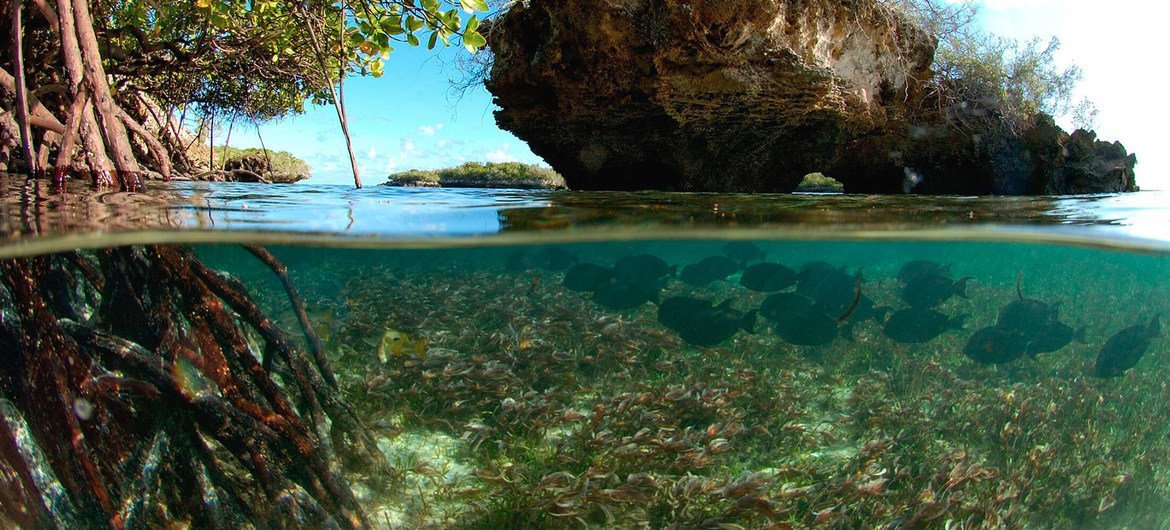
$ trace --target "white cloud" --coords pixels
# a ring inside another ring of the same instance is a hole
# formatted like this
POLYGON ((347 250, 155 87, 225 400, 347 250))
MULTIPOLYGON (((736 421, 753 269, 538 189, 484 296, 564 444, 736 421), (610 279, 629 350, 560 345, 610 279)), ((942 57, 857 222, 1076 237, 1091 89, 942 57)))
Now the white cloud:
POLYGON ((367 153, 367 158, 373 160, 377 158, 377 152, 375 148, 371 147, 367 153))
POLYGON ((423 136, 434 136, 439 131, 444 128, 444 124, 440 123, 419 127, 416 131, 416 133, 423 136))
POLYGON ((509 143, 502 144, 495 150, 487 152, 484 156, 487 161, 499 163, 502 162, 513 162, 517 160, 515 156, 509 151, 510 147, 509 143))

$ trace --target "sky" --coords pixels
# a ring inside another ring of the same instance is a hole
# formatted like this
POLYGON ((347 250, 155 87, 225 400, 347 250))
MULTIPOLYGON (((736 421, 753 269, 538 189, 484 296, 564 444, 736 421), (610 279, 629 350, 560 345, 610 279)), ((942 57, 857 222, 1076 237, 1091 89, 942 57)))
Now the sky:
MULTIPOLYGON (((1170 122, 1170 106, 1158 103, 1165 90, 1164 21, 1168 10, 1160 0, 1113 0, 1104 6, 1097 0, 982 0, 979 23, 994 34, 1019 39, 1058 37, 1062 44, 1059 61, 1076 63, 1083 71, 1079 92, 1094 102, 1098 110, 1096 130, 1101 140, 1119 140, 1138 157, 1137 176, 1141 188, 1170 190, 1170 149, 1163 148, 1160 129, 1170 122)), ((461 76, 454 59, 465 50, 453 48, 438 53, 402 46, 391 55, 383 78, 352 78, 346 81, 345 91, 351 134, 364 184, 384 183, 389 172, 454 166, 465 161, 512 161, 543 163, 522 141, 495 126, 490 94, 481 86, 456 94, 449 81, 461 76)), ((333 107, 311 107, 305 114, 259 126, 267 148, 289 151, 308 161, 315 175, 308 182, 319 184, 353 183, 344 142, 333 107)), ((255 127, 239 125, 232 134, 233 147, 260 147, 255 127)))

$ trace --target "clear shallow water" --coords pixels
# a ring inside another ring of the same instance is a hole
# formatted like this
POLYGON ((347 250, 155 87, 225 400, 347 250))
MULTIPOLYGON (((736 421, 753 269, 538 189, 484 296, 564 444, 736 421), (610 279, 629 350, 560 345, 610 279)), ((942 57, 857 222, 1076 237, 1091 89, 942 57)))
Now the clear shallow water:
MULTIPOLYGON (((170 368, 162 384, 117 358, 94 352, 90 374, 40 397, 62 395, 96 453, 127 465, 111 495, 148 499, 127 512, 148 524, 205 522, 211 513, 235 519, 229 485, 265 497, 247 456, 193 410, 231 392, 215 368, 213 343, 253 361, 311 417, 290 363, 281 359, 263 330, 220 295, 214 302, 182 287, 209 281, 185 272, 186 253, 169 250, 106 249, 113 244, 192 242, 198 260, 238 283, 301 351, 312 350, 281 284, 271 270, 237 244, 263 242, 288 269, 339 385, 380 457, 370 463, 340 449, 357 442, 337 438, 335 466, 371 525, 390 528, 642 527, 911 528, 1158 528, 1170 517, 1170 361, 1165 337, 1150 324, 1156 314, 1170 314, 1170 267, 1162 195, 1008 199, 549 193, 173 184, 144 197, 110 194, 90 200, 72 196, 21 206, 11 191, 5 198, 6 256, 90 248, 52 258, 38 277, 52 315, 149 346, 143 355, 170 368), (766 261, 799 270, 819 261, 830 266, 770 293, 750 290, 749 267, 766 261), (728 255, 728 242, 751 243, 759 251, 708 283, 690 282, 685 266, 728 255), (917 259, 937 263, 945 280, 923 296, 900 271, 917 259), (199 432, 228 478, 218 478, 206 460, 184 461, 190 432, 199 432), (129 386, 105 395, 111 377, 120 384, 146 379, 164 389, 161 408, 129 386), (1132 362, 1118 359, 1117 334, 1149 341, 1132 362), (587 262, 611 272, 582 289, 571 267, 587 262), (184 466, 202 469, 203 484, 154 478, 155 468, 187 477, 184 466), (243 328, 243 347, 228 333, 201 335, 196 331, 214 323, 243 328), (1050 349, 1037 347, 1057 323, 1070 333, 1050 349), (664 274, 647 265, 630 268, 630 257, 647 255, 664 261, 664 274), (162 512, 151 504, 170 497, 191 501, 162 512), (672 301, 686 298, 691 310, 664 316, 672 301), (776 304, 784 297, 805 296, 811 306, 776 304), (1041 311, 1011 312, 1022 296, 1041 311), (135 433, 135 442, 120 446, 119 429, 135 433), (86 262, 108 286, 98 290, 86 262), (999 339, 974 338, 990 327, 999 339), (226 306, 227 321, 210 318, 226 306), (154 340, 151 328, 171 329, 154 340)), ((62 450, 36 429, 55 417, 20 395, 22 370, 41 361, 21 338, 23 269, 6 259, 0 298, 0 340, 7 355, 2 412, 26 455, 62 450)), ((43 456, 36 478, 62 520, 97 521, 62 486, 43 456)), ((312 492, 312 473, 276 446, 264 455, 294 478, 288 491, 312 492)), ((278 518, 280 503, 254 502, 253 519, 278 518)))
POLYGON ((0 178, 0 257, 111 243, 216 240, 310 241, 332 245, 427 244, 440 237, 455 245, 457 239, 472 239, 471 244, 498 244, 508 240, 609 239, 768 237, 810 238, 953 239, 1042 239, 1165 248, 1170 240, 1170 194, 1159 192, 1101 196, 968 198, 952 197, 810 195, 755 195, 547 192, 543 191, 403 188, 375 186, 357 190, 344 186, 301 185, 275 186, 240 183, 153 183, 148 194, 86 193, 84 183, 70 181, 74 194, 51 195, 43 183, 31 187, 18 178, 0 178))

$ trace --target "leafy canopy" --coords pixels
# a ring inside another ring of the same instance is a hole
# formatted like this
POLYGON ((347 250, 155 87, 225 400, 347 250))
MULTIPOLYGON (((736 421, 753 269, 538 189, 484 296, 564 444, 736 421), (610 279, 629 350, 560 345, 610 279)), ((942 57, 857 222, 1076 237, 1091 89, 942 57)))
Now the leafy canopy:
POLYGON ((460 44, 474 54, 486 45, 486 39, 479 33, 480 15, 490 9, 485 0, 349 0, 338 3, 315 0, 201 0, 164 3, 151 0, 124 0, 98 6, 109 11, 98 17, 110 49, 105 54, 110 72, 123 80, 123 88, 139 89, 166 104, 192 107, 205 114, 228 114, 263 120, 303 111, 303 101, 331 102, 329 86, 348 74, 380 76, 395 45, 421 46, 425 42, 428 48, 460 44))

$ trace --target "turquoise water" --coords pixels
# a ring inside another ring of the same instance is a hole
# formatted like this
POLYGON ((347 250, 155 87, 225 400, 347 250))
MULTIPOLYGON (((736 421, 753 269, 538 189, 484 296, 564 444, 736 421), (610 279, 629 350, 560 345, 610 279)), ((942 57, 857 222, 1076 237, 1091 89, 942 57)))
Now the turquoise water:
MULTIPOLYGON (((1170 267, 1156 195, 1051 199, 936 199, 410 191, 345 191, 177 185, 150 206, 114 207, 105 219, 135 218, 91 233, 77 217, 5 216, 9 238, 0 291, 0 344, 6 353, 1 412, 32 477, 24 483, 10 452, 0 454, 7 521, 22 521, 20 496, 34 485, 59 526, 102 526, 111 516, 145 526, 274 524, 297 513, 305 525, 453 528, 1162 528, 1170 517, 1170 358, 1157 315, 1170 316, 1170 267), (321 347, 324 370, 278 276, 239 243, 262 243, 285 267, 321 347), (743 285, 762 263, 785 265, 795 274, 760 293, 743 285), (686 267, 706 259, 728 265, 704 282, 686 267), (78 439, 97 470, 70 469, 77 447, 78 439), (80 437, 55 436, 72 428, 53 410, 70 410, 80 437), (233 287, 257 302, 255 316, 231 296, 233 287), (108 507, 91 495, 93 482, 107 484, 108 507), (272 388, 287 396, 292 409, 283 409, 272 388), (329 371, 337 385, 312 381, 329 371), (293 198, 318 196, 303 207, 293 198)), ((50 198, 55 212, 81 206, 50 198)))

